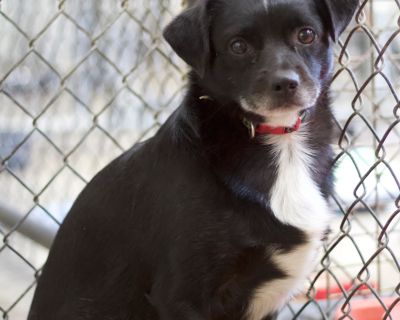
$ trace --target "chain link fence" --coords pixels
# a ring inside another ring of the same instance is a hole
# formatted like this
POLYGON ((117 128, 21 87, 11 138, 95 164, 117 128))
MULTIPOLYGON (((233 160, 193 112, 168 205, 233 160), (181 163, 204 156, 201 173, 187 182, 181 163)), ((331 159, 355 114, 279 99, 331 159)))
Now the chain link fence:
MULTIPOLYGON (((0 240, 0 314, 4 319, 21 320, 26 318, 37 278, 44 263, 54 234, 77 195, 98 170, 133 144, 152 135, 181 100, 186 68, 161 39, 161 30, 182 8, 181 0, 0 0, 0 240)), ((354 316, 357 304, 367 300, 380 306, 383 319, 398 319, 393 314, 400 306, 400 110, 398 93, 400 88, 400 5, 398 0, 363 0, 353 22, 342 37, 336 51, 338 64, 332 85, 337 128, 336 148, 336 191, 330 202, 337 216, 314 273, 304 287, 304 292, 285 307, 280 319, 367 319, 354 316)))

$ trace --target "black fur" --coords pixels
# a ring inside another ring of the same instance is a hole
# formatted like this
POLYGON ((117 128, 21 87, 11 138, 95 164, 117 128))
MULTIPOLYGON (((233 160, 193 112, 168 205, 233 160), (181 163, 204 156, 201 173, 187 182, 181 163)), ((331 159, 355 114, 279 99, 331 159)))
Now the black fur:
MULTIPOLYGON (((319 0, 270 0, 270 11, 264 11, 261 0, 201 0, 179 17, 166 29, 165 36, 180 56, 195 69, 190 76, 190 87, 182 104, 153 138, 132 148, 101 171, 82 192, 60 228, 39 281, 28 320, 236 320, 243 319, 251 295, 257 286, 267 281, 285 277, 285 273, 274 265, 265 252, 270 247, 287 251, 293 251, 306 240, 303 231, 279 222, 270 210, 268 196, 276 174, 276 165, 269 146, 261 143, 261 138, 250 139, 247 128, 242 123, 243 116, 256 123, 263 120, 258 113, 243 111, 238 102, 238 94, 252 94, 255 81, 262 69, 271 70, 271 62, 279 66, 279 56, 285 53, 286 69, 298 64, 299 73, 306 72, 310 83, 317 83, 322 89, 307 121, 311 132, 308 147, 314 149, 313 177, 324 194, 328 194, 331 187, 330 173, 331 153, 329 146, 333 123, 329 105, 328 88, 332 57, 332 40, 346 25, 355 9, 357 1, 319 0), (233 58, 225 52, 225 31, 246 24, 250 44, 256 48, 250 60, 233 58), (319 32, 318 44, 305 48, 289 49, 288 34, 305 23, 312 23, 319 32), (213 100, 199 100, 204 95, 210 96, 213 100)), ((266 72, 256 84, 267 83, 271 79, 266 72)), ((271 314, 264 319, 271 320, 277 316, 271 314)))

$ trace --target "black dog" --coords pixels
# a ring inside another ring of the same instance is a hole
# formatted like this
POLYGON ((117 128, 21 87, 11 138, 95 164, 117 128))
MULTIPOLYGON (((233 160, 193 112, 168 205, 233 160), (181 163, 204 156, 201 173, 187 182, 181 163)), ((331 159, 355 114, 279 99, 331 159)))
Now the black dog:
POLYGON ((274 319, 279 310, 304 283, 329 220, 326 198, 330 190, 332 114, 329 109, 328 87, 332 65, 332 44, 348 23, 357 5, 357 0, 199 0, 167 26, 164 36, 174 49, 194 70, 190 75, 190 86, 184 102, 161 128, 155 137, 133 148, 114 161, 96 176, 79 197, 60 229, 39 282, 29 316, 29 320, 218 320, 249 320, 274 319))

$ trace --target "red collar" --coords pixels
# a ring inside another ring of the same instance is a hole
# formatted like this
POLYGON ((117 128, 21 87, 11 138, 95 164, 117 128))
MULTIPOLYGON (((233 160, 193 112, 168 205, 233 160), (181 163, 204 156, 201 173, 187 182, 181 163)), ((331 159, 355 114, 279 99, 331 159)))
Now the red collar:
MULTIPOLYGON (((263 135, 283 135, 295 132, 299 130, 302 123, 307 114, 307 110, 303 110, 300 114, 294 126, 290 127, 273 127, 266 124, 259 124, 255 126, 249 119, 243 118, 243 124, 248 128, 249 132, 251 138, 255 138, 256 134, 263 135)), ((199 100, 213 101, 212 97, 205 95, 199 97, 199 100)))
POLYGON ((273 135, 283 135, 298 131, 302 123, 302 119, 303 118, 299 117, 296 122, 294 126, 290 127, 273 127, 266 124, 260 124, 255 127, 255 133, 262 135, 268 134, 273 135))
POLYGON ((303 120, 304 112, 303 116, 299 116, 294 126, 290 127, 273 127, 266 124, 259 124, 255 126, 252 122, 245 118, 243 121, 244 125, 248 128, 250 137, 253 138, 258 134, 259 135, 283 135, 291 133, 299 130, 303 120))

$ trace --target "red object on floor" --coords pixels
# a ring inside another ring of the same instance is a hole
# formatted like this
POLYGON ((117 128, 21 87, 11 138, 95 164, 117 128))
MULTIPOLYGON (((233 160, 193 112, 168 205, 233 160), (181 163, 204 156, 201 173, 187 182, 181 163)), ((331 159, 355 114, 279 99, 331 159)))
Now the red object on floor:
MULTIPOLYGON (((385 310, 375 297, 367 299, 353 300, 351 302, 351 311, 349 314, 353 320, 380 320, 384 319, 385 314, 385 310)), ((392 310, 390 314, 393 320, 400 320, 400 300, 392 310)), ((388 310, 396 300, 395 298, 383 298, 382 300, 388 310)), ((344 315, 339 307, 336 313, 335 320, 341 319, 344 315)), ((390 316, 385 319, 390 320, 390 316)), ((343 318, 348 320, 348 317, 343 318)))
MULTIPOLYGON (((339 286, 333 286, 328 289, 324 288, 320 288, 316 290, 315 299, 318 300, 325 300, 329 298, 332 298, 333 296, 342 295, 343 293, 339 286)), ((367 286, 363 285, 358 290, 357 295, 361 295, 367 291, 369 295, 371 293, 370 292, 367 286)), ((346 284, 342 284, 342 288, 347 292, 353 287, 353 285, 349 283, 344 283, 346 284)), ((370 285, 372 288, 376 288, 375 284, 370 285)))

